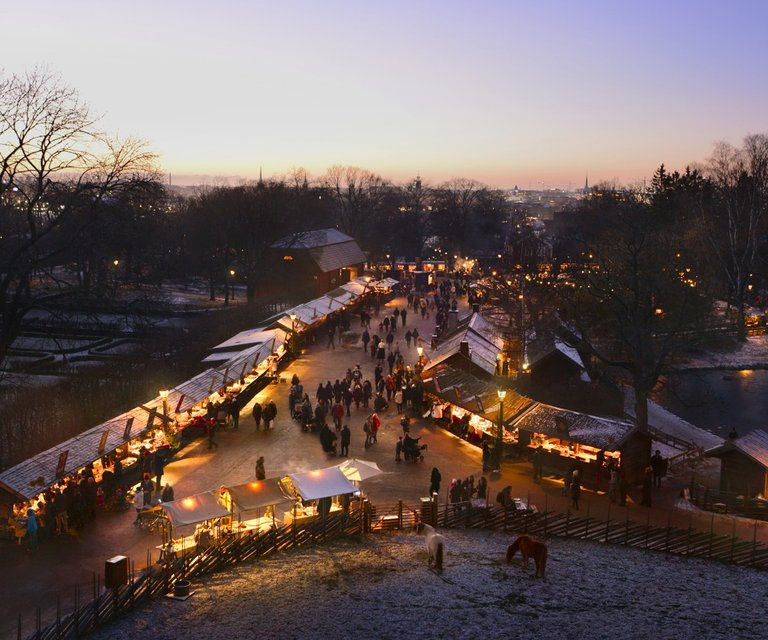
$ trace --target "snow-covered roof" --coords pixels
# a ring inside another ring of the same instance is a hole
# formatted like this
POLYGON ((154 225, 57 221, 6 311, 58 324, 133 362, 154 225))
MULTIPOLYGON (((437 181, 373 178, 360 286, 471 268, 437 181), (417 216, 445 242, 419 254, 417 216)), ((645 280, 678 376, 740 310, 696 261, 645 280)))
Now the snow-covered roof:
POLYGON ((469 360, 491 376, 496 373, 498 356, 503 349, 504 343, 502 338, 497 334, 495 327, 477 313, 459 323, 457 329, 441 341, 436 350, 430 354, 430 359, 424 369, 425 372, 442 363, 460 352, 462 342, 467 341, 469 348, 469 360))
POLYGON ((295 249, 308 249, 352 241, 354 239, 334 228, 328 228, 296 233, 284 237, 272 244, 272 248, 295 249))
POLYGON ((236 351, 261 344, 271 340, 275 337, 275 329, 258 328, 250 329, 241 332, 212 348, 211 351, 236 351))
MULTIPOLYGON (((429 376, 424 378, 424 387, 427 392, 475 414, 479 415, 492 422, 497 422, 499 414, 499 401, 496 384, 487 380, 482 380, 464 370, 451 367, 444 363, 430 369, 429 376)), ((534 403, 531 399, 518 393, 512 389, 508 389, 504 399, 503 415, 505 424, 510 424, 514 418, 534 403)))
POLYGON ((742 453, 768 470, 768 433, 762 430, 755 430, 744 436, 733 439, 727 439, 720 445, 706 451, 706 455, 710 457, 718 457, 725 453, 736 450, 742 453))
POLYGON ((612 418, 593 416, 563 409, 539 403, 537 403, 512 422, 513 426, 526 431, 540 433, 551 436, 559 437, 565 440, 611 451, 617 450, 637 428, 633 423, 623 420, 612 418))
POLYGON ((532 368, 538 363, 555 353, 561 354, 574 363, 583 370, 586 368, 577 349, 557 336, 546 335, 528 345, 527 350, 529 364, 532 368))
POLYGON ((136 437, 149 428, 160 426, 162 422, 161 414, 149 407, 141 406, 115 417, 28 459, 0 473, 0 484, 12 492, 27 499, 31 499, 55 483, 59 478, 72 474, 101 457, 104 453, 112 451, 122 444, 136 437), (57 466, 66 451, 66 460, 62 473, 57 475, 57 466), (99 448, 103 437, 105 438, 103 451, 99 448))

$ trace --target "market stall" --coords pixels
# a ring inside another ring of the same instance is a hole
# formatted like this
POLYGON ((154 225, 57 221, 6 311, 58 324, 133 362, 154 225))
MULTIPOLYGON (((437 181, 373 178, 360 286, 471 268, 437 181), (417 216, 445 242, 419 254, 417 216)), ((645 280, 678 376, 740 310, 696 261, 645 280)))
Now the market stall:
POLYGON ((233 512, 237 512, 237 518, 232 527, 233 531, 240 533, 254 531, 266 531, 277 526, 284 511, 290 511, 293 499, 285 495, 278 478, 268 478, 237 485, 223 487, 221 492, 223 505, 233 512))
POLYGON ((284 524, 305 524, 331 512, 340 511, 344 508, 345 501, 357 492, 357 488, 344 474, 338 466, 289 475, 280 481, 282 486, 288 495, 294 496, 296 500, 293 509, 284 515, 284 524), (347 499, 342 500, 345 495, 347 499))
POLYGON ((566 410, 541 403, 537 403, 513 422, 520 433, 525 432, 529 435, 528 449, 532 451, 540 447, 543 467, 560 475, 571 469, 578 469, 583 483, 590 485, 600 484, 606 478, 608 467, 632 469, 630 477, 634 477, 634 468, 642 465, 644 456, 650 457, 650 440, 639 433, 633 423, 616 418, 599 417, 566 410))
POLYGON ((231 511, 221 503, 217 492, 210 491, 161 504, 161 506, 169 521, 170 526, 168 531, 167 540, 157 548, 166 551, 171 551, 176 554, 197 548, 199 550, 204 549, 212 545, 222 534, 231 530, 231 511))

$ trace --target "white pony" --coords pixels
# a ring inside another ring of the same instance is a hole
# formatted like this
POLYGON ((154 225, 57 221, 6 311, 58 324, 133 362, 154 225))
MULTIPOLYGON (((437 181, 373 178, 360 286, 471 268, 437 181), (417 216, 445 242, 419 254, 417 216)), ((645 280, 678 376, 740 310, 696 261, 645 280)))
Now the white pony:
POLYGON ((422 522, 417 522, 414 526, 414 531, 425 536, 425 539, 428 553, 430 566, 434 563, 435 568, 439 571, 443 570, 444 539, 442 535, 436 532, 436 530, 431 526, 422 522))

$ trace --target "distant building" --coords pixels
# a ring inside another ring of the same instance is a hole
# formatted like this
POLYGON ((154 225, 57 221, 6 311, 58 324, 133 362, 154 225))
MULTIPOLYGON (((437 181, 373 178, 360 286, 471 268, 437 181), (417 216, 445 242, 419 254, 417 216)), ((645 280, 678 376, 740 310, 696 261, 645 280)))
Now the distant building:
POLYGON ((353 238, 335 229, 321 229, 293 234, 280 239, 271 246, 267 269, 276 275, 271 282, 266 283, 263 293, 273 293, 287 290, 298 295, 321 295, 361 275, 367 258, 353 238))
POLYGON ((706 451, 705 456, 719 458, 721 462, 720 490, 726 492, 730 492, 752 498, 758 495, 764 496, 768 495, 768 433, 761 430, 755 430, 745 436, 727 439, 720 445, 706 451))

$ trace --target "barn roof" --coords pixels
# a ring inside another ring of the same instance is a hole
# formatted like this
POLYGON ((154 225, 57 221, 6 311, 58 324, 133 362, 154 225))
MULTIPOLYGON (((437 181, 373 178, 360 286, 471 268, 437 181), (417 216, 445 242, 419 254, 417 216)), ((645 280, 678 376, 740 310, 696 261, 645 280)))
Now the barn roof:
POLYGON ((327 228, 296 233, 284 237, 273 243, 272 248, 293 249, 309 249, 353 241, 353 238, 333 228, 327 228))
POLYGON ((504 346, 503 340, 498 334, 496 328, 476 312, 468 318, 460 322, 455 330, 440 342, 436 350, 430 354, 430 359, 424 370, 426 372, 450 358, 460 353, 461 343, 467 341, 469 348, 469 360, 488 374, 495 375, 498 357, 504 346))
POLYGON ((739 438, 726 440, 720 445, 712 448, 706 451, 705 455, 709 457, 719 457, 724 454, 733 451, 738 451, 764 467, 768 469, 768 433, 762 430, 755 430, 744 436, 739 438))
MULTIPOLYGON (((496 384, 490 381, 480 379, 465 370, 454 368, 447 364, 443 363, 432 368, 429 373, 430 377, 424 379, 424 387, 426 391, 475 414, 479 415, 493 422, 498 421, 499 407, 499 401, 496 384)), ((535 402, 531 399, 518 393, 514 390, 508 388, 504 401, 503 414, 506 424, 510 424, 513 419, 535 402)))

